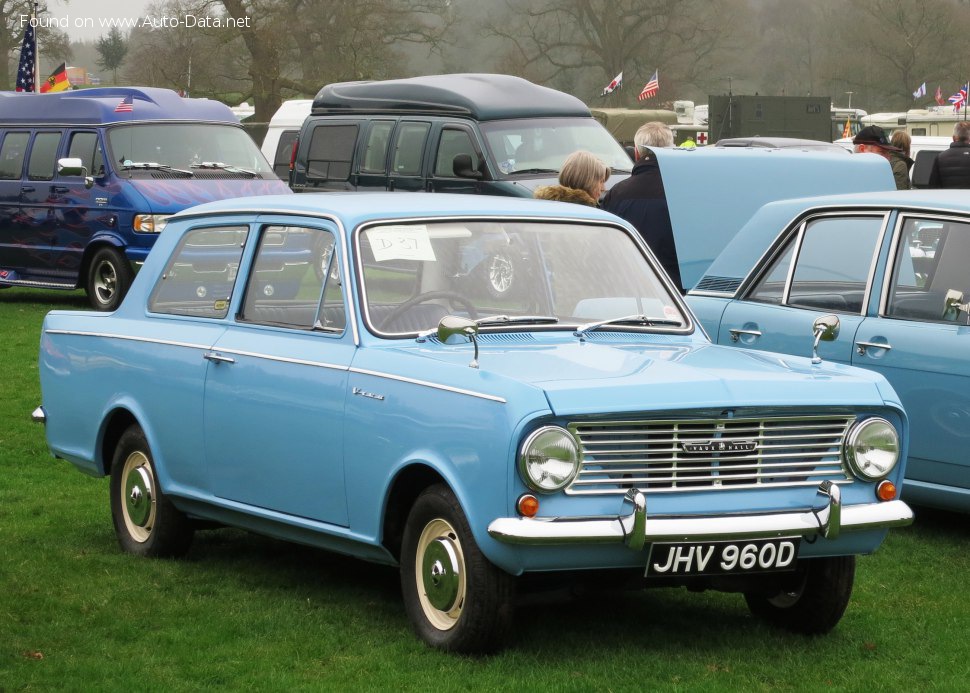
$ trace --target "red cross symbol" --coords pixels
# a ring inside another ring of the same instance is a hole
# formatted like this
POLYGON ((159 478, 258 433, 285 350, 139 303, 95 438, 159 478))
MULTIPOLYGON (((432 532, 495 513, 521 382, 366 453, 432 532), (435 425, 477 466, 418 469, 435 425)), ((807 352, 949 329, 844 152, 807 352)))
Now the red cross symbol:
POLYGON ((708 138, 707 133, 703 132, 698 132, 696 139, 697 144, 702 145, 706 144, 708 138))

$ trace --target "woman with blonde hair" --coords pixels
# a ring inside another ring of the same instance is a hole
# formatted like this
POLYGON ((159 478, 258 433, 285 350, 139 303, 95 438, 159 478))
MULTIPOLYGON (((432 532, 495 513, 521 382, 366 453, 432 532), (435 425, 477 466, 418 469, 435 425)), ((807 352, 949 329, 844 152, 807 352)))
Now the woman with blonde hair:
POLYGON ((579 150, 566 157, 559 174, 558 185, 536 187, 533 197, 540 199, 569 202, 596 207, 605 190, 605 185, 611 173, 611 169, 589 151, 579 150))
POLYGON ((911 137, 905 130, 897 130, 892 133, 890 143, 898 151, 890 151, 889 160, 892 167, 897 189, 911 189, 910 172, 914 162, 910 155, 911 147, 911 137))

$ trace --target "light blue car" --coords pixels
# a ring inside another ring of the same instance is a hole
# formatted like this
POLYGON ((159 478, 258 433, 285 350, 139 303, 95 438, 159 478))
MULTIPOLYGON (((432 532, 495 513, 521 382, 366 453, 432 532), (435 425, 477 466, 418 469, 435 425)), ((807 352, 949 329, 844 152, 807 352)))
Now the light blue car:
POLYGON ((818 354, 827 361, 850 363, 884 375, 896 390, 910 418, 911 432, 904 498, 914 503, 970 513, 970 313, 970 198, 965 191, 929 191, 923 190, 807 198, 765 205, 730 242, 687 298, 714 341, 743 348, 810 356, 804 334, 821 315, 837 315, 840 326, 836 339, 819 344, 818 354))
MULTIPOLYGON (((678 586, 741 592, 754 614, 798 632, 823 633, 836 626, 850 598, 856 555, 875 552, 889 528, 911 523, 912 511, 898 496, 907 446, 907 420, 897 397, 882 375, 840 364, 751 352, 711 344, 634 230, 606 212, 563 203, 477 196, 338 193, 234 199, 200 206, 173 216, 119 310, 110 314, 54 310, 44 322, 39 356, 43 403, 35 412, 53 453, 95 477, 109 476, 114 528, 123 550, 146 557, 185 554, 197 525, 217 522, 400 567, 405 608, 417 634, 432 646, 459 652, 493 651, 509 641, 517 596, 542 586, 583 582, 596 586, 678 586), (497 294, 469 259, 500 251, 515 263, 518 280, 497 294)), ((799 337, 808 351, 815 337, 807 326, 799 337)), ((820 323, 818 340, 831 336, 820 323)))

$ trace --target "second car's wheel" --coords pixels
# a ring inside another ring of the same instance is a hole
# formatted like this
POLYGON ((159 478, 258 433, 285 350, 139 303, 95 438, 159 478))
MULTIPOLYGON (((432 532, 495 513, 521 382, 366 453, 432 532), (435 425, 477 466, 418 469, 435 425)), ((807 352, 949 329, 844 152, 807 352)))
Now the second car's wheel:
POLYGON ((93 308, 100 311, 113 311, 117 309, 132 283, 133 273, 131 267, 126 258, 116 249, 109 247, 105 247, 96 251, 90 262, 86 282, 86 290, 89 301, 93 308))
POLYGON ((133 426, 126 430, 120 439, 113 457, 110 486, 112 518, 120 546, 127 552, 138 555, 154 557, 174 557, 186 554, 192 540, 194 528, 186 516, 173 505, 160 488, 151 452, 141 427, 133 426))
POLYGON ((513 608, 513 578, 489 562, 478 548, 456 497, 446 486, 435 485, 422 492, 411 509, 404 532, 401 561, 401 581, 406 610, 416 633, 429 645, 443 650, 466 653, 485 653, 501 648, 511 632, 513 608))
POLYGON ((791 581, 779 590, 771 592, 747 592, 744 596, 751 612, 776 626, 795 632, 811 635, 826 633, 834 628, 844 613, 851 595, 855 569, 855 555, 802 560, 797 572, 791 576, 791 581))

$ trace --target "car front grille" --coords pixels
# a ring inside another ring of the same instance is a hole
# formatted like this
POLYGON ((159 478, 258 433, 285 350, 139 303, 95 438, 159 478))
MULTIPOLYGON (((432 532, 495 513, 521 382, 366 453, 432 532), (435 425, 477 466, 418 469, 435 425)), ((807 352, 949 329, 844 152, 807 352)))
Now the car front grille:
POLYGON ((846 415, 754 418, 733 418, 571 423, 568 427, 580 442, 582 461, 579 473, 566 492, 572 494, 622 494, 632 487, 647 493, 686 491, 713 491, 750 488, 818 485, 823 481, 843 482, 851 478, 843 464, 842 445, 854 417, 846 415))

